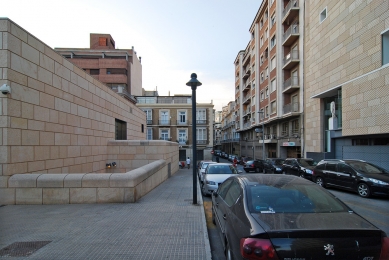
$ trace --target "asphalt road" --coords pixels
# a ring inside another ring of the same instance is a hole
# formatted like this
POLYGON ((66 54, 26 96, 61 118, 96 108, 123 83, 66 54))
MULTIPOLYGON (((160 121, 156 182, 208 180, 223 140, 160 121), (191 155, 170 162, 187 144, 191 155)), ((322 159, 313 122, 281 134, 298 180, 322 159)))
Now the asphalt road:
MULTIPOLYGON (((363 198, 356 194, 351 192, 333 189, 327 189, 345 203, 357 213, 384 231, 385 231, 389 237, 389 199, 376 197, 370 198, 363 198)), ((213 260, 225 260, 223 248, 220 238, 217 232, 216 227, 212 222, 212 214, 211 210, 212 204, 211 197, 204 197, 203 195, 204 208, 206 216, 208 232, 210 242, 212 257, 213 260)), ((243 166, 238 165, 238 170, 243 170, 243 166)), ((228 162, 228 160, 220 159, 220 162, 228 162)))

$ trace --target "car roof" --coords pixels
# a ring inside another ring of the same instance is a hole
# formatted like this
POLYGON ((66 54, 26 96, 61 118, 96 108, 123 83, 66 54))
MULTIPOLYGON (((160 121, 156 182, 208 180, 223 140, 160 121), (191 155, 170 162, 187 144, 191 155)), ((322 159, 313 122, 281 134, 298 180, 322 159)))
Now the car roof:
POLYGON ((269 174, 263 174, 257 173, 259 174, 240 174, 233 177, 233 178, 237 178, 241 180, 246 186, 253 185, 261 184, 269 186, 281 187, 287 183, 292 182, 294 183, 292 184, 303 185, 316 185, 316 184, 306 179, 297 176, 291 175, 269 174))

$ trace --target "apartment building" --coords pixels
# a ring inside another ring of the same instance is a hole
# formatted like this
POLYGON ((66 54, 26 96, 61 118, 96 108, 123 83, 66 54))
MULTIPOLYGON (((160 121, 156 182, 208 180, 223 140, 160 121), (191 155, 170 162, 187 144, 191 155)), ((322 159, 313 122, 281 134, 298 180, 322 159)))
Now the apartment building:
POLYGON ((389 2, 385 0, 363 1, 335 1, 324 0, 320 1, 306 1, 305 48, 304 66, 306 91, 304 99, 305 105, 305 140, 307 155, 314 158, 352 158, 363 159, 389 169, 389 21, 389 2))
POLYGON ((142 94, 142 72, 141 57, 138 58, 134 48, 130 49, 116 49, 114 40, 110 34, 98 34, 90 33, 90 48, 55 48, 54 50, 69 60, 74 64, 83 69, 93 77, 104 83, 114 91, 135 104, 136 101, 134 97, 142 94))
POLYGON ((146 130, 146 140, 166 140, 179 143, 179 160, 184 162, 187 157, 192 158, 192 126, 193 120, 196 120, 196 137, 197 159, 200 160, 212 158, 211 152, 213 145, 213 133, 214 120, 213 109, 214 105, 211 103, 196 103, 196 119, 192 119, 192 95, 183 95, 177 94, 173 96, 159 96, 157 91, 143 91, 143 96, 136 96, 137 102, 136 106, 145 112, 147 125, 146 130))
POLYGON ((214 150, 221 150, 222 148, 221 144, 222 136, 222 111, 214 111, 214 144, 213 146, 214 150))
POLYGON ((240 134, 242 154, 257 158, 268 157, 303 157, 304 152, 302 148, 304 144, 303 134, 303 97, 304 90, 303 79, 303 67, 300 62, 303 58, 303 27, 302 23, 304 12, 304 1, 294 0, 286 1, 264 0, 261 5, 254 19, 250 28, 251 39, 244 50, 239 51, 234 62, 235 68, 235 99, 236 131, 240 134))
POLYGON ((235 122, 236 121, 235 108, 236 106, 234 101, 230 101, 227 105, 222 108, 222 114, 221 129, 222 133, 221 146, 221 150, 229 154, 234 154, 241 155, 240 140, 240 134, 236 131, 235 122))

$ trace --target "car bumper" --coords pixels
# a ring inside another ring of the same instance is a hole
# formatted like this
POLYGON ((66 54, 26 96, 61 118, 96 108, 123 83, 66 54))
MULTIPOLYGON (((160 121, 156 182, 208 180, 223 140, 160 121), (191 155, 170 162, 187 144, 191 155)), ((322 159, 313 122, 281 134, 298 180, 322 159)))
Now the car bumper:
POLYGON ((217 183, 216 185, 204 184, 204 192, 209 195, 210 195, 215 191, 216 191, 218 187, 217 183))
POLYGON ((387 185, 382 185, 372 184, 374 185, 370 185, 370 189, 372 194, 378 196, 389 196, 389 186, 387 185))

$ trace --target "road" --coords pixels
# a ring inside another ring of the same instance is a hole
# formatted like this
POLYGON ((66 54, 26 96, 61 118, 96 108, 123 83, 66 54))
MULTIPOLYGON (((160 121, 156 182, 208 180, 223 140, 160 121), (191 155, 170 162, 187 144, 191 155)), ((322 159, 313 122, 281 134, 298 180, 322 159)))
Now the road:
MULTIPOLYGON (((355 193, 340 190, 332 189, 327 190, 332 193, 345 203, 357 213, 365 218, 376 226, 384 231, 389 235, 389 198, 379 198, 375 197, 367 199, 361 197, 355 193)), ((204 207, 206 216, 208 232, 211 247, 212 259, 215 260, 224 260, 226 259, 224 255, 223 247, 219 237, 217 233, 216 226, 212 222, 212 215, 211 210, 212 204, 211 197, 203 197, 204 207)), ((240 170, 244 173, 242 165, 238 165, 238 170, 240 170)), ((220 162, 229 162, 224 159, 220 159, 220 162)))

